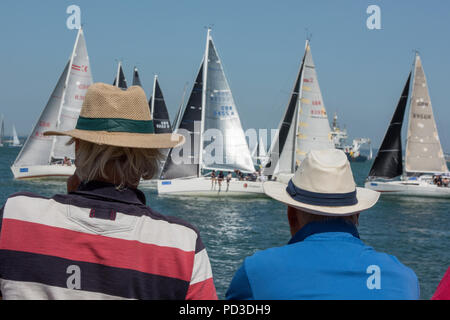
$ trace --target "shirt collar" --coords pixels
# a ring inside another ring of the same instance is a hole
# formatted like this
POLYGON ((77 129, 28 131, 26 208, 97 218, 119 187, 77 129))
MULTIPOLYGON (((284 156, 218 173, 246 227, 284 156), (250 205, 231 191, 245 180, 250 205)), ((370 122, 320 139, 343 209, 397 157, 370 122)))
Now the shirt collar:
POLYGON ((337 220, 328 220, 330 221, 314 222, 309 223, 299 230, 291 239, 287 244, 291 244, 305 240, 308 237, 315 234, 333 232, 348 233, 355 237, 359 239, 359 234, 356 227, 353 223, 347 221, 337 220))
POLYGON ((103 182, 99 181, 82 182, 76 191, 70 193, 108 200, 118 202, 141 205, 146 205, 146 199, 144 193, 137 189, 130 188, 126 188, 120 189, 112 183, 103 182))

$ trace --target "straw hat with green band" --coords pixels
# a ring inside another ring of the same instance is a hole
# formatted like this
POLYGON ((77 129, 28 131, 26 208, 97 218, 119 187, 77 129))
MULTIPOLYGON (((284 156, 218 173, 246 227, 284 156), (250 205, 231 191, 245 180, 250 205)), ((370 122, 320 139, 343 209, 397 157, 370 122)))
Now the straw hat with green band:
POLYGON ((87 91, 83 105, 75 129, 68 131, 48 131, 43 134, 47 136, 55 135, 62 136, 68 136, 97 144, 135 148, 147 148, 151 149, 170 148, 180 145, 184 143, 184 136, 177 134, 155 134, 153 123, 149 107, 145 93, 141 87, 137 86, 133 86, 126 90, 110 85, 102 83, 97 83, 90 86, 87 91))

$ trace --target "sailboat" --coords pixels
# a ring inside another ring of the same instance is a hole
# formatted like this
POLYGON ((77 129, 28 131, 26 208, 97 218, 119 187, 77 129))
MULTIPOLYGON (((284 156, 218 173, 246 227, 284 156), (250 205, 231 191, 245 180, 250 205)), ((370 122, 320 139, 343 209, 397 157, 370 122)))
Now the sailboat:
POLYGON ((176 133, 186 136, 186 145, 171 149, 157 185, 159 194, 200 194, 207 195, 230 194, 246 195, 263 194, 262 183, 255 181, 241 181, 233 178, 228 184, 225 179, 221 184, 204 175, 204 171, 215 170, 218 174, 221 170, 225 175, 237 169, 243 173, 251 173, 255 171, 250 153, 235 103, 219 57, 211 35, 211 29, 208 29, 207 34, 205 53, 188 101, 181 116, 176 133))
POLYGON ((3 147, 4 145, 4 117, 2 114, 1 118, 0 127, 0 147, 3 147))
POLYGON ((317 76, 315 65, 312 57, 310 43, 308 39, 306 42, 305 51, 297 77, 286 109, 283 117, 279 125, 277 134, 272 141, 269 153, 269 159, 262 173, 270 178, 269 179, 287 183, 295 173, 296 169, 305 158, 307 153, 312 150, 335 149, 331 135, 331 131, 317 76))
POLYGON ((20 142, 15 126, 14 124, 13 126, 13 138, 12 143, 8 146, 15 147, 20 147, 23 145, 20 142))
MULTIPOLYGON (((168 133, 172 133, 172 127, 169 118, 169 114, 166 105, 158 79, 158 75, 155 75, 153 85, 153 93, 149 100, 149 107, 152 117, 154 125, 154 130, 156 134, 168 133)), ((133 74, 133 85, 142 86, 138 71, 135 66, 133 74)))
MULTIPOLYGON (((154 128, 154 132, 157 134, 172 133, 172 127, 170 122, 169 115, 166 105, 158 79, 158 75, 154 75, 153 90, 152 95, 149 100, 149 106, 150 112, 152 116, 154 128)), ((160 168, 156 176, 159 177, 163 169, 167 156, 169 152, 169 149, 162 149, 161 152, 163 157, 160 168)), ((143 180, 139 183, 141 187, 156 187, 156 180, 143 180)), ((141 85, 137 69, 135 69, 133 81, 133 85, 141 85)))
POLYGON ((127 81, 124 74, 121 60, 120 62, 119 60, 118 65, 116 76, 114 79, 113 86, 115 86, 123 89, 127 89, 127 81))
POLYGON ((389 126, 365 184, 365 187, 386 194, 412 196, 439 197, 450 198, 450 187, 446 187, 444 182, 441 186, 435 185, 434 176, 448 176, 449 173, 440 141, 434 117, 426 79, 420 56, 416 52, 414 67, 409 75, 389 126), (403 167, 402 154, 401 131, 408 98, 410 107, 409 112, 407 140, 405 156, 405 163, 403 167), (409 96, 411 78, 413 72, 412 94, 409 96))
POLYGON ((79 28, 72 54, 64 69, 48 102, 11 168, 15 179, 50 177, 66 177, 72 175, 76 168, 72 165, 64 164, 64 159, 68 159, 72 162, 76 158, 73 145, 67 146, 68 137, 48 137, 43 135, 44 131, 56 130, 63 131, 73 129, 76 124, 87 89, 93 83, 83 30, 79 28))
POLYGON ((133 74, 133 80, 132 85, 134 86, 138 86, 142 87, 142 84, 140 79, 139 74, 137 67, 134 67, 133 74))

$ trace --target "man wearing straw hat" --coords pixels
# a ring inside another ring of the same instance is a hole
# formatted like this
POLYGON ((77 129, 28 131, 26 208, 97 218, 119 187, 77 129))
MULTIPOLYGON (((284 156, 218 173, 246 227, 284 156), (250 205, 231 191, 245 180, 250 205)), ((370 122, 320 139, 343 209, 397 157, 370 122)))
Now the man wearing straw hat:
POLYGON ((376 191, 356 187, 348 160, 344 152, 337 150, 310 151, 287 186, 276 182, 265 182, 264 187, 265 194, 288 206, 287 215, 292 237, 287 245, 258 252, 247 258, 235 275, 226 294, 227 299, 256 299, 261 300, 288 299, 419 299, 419 287, 417 278, 414 272, 400 263, 396 258, 387 254, 378 252, 361 242, 357 229, 359 213, 374 206, 380 196, 376 191))
POLYGON ((208 255, 197 230, 187 223, 179 219, 165 216, 146 206, 145 196, 137 187, 141 178, 150 179, 158 171, 159 149, 177 146, 184 142, 184 137, 174 134, 154 134, 152 120, 144 91, 138 85, 125 90, 107 84, 97 83, 89 88, 75 129, 65 132, 46 132, 45 135, 69 136, 75 145, 75 174, 68 181, 68 193, 47 198, 35 194, 21 193, 11 195, 0 212, 0 288, 3 299, 217 299, 208 255))

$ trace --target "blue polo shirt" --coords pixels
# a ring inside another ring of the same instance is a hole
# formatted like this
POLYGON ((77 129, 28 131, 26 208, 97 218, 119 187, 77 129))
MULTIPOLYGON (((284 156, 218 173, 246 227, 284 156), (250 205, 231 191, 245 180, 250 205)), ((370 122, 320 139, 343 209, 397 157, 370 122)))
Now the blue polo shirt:
POLYGON ((418 280, 414 272, 400 262, 393 256, 375 251, 372 247, 366 246, 360 239, 356 228, 353 224, 340 220, 332 220, 325 222, 317 222, 309 223, 294 235, 287 245, 258 252, 244 260, 243 264, 235 275, 226 294, 226 299, 237 300, 276 300, 307 299, 353 300, 390 299, 419 299, 420 294, 418 280))

